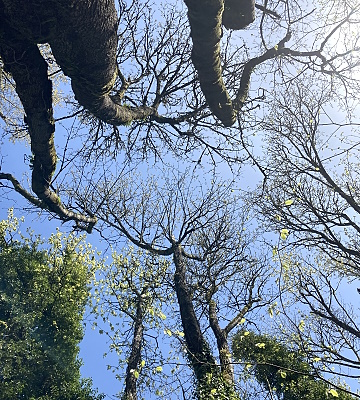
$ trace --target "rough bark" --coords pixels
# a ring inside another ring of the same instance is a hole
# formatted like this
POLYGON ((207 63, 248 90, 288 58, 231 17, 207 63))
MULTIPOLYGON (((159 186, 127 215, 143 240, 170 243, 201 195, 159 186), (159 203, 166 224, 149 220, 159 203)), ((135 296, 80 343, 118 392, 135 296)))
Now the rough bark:
POLYGON ((203 93, 213 114, 226 126, 232 126, 236 119, 236 113, 232 106, 232 102, 224 84, 222 77, 222 71, 220 53, 220 41, 222 34, 222 17, 224 5, 222 0, 210 0, 206 1, 190 0, 185 0, 188 10, 188 17, 191 29, 191 35, 193 43, 192 56, 193 63, 197 71, 200 84, 203 93))
MULTIPOLYGON (((54 134, 55 128, 52 105, 52 84, 47 75, 47 65, 36 45, 22 37, 18 32, 11 28, 1 16, 1 3, 0 5, 0 53, 6 70, 11 73, 16 84, 16 91, 23 105, 25 113, 25 120, 28 126, 31 140, 31 149, 33 154, 32 189, 41 201, 41 208, 47 208, 58 215, 64 220, 72 220, 88 224, 87 229, 90 230, 97 220, 93 217, 83 216, 68 210, 62 205, 59 197, 50 188, 51 181, 56 167, 56 154, 54 142, 54 134)), ((8 174, 2 174, 1 179, 10 180, 17 191, 23 194, 26 192, 20 186, 16 179, 8 174)), ((29 200, 31 195, 26 193, 30 196, 24 196, 29 200)), ((31 203, 38 205, 36 201, 31 203)))
POLYGON ((4 11, 5 18, 11 25, 16 28, 23 38, 34 43, 49 43, 55 58, 64 73, 70 77, 73 90, 76 98, 81 105, 100 119, 110 124, 118 125, 127 124, 136 119, 144 119, 156 111, 150 107, 144 107, 132 108, 119 105, 109 94, 114 85, 117 74, 116 52, 117 48, 117 14, 113 0, 71 0, 59 0, 55 1, 41 0, 2 0, 5 6, 4 11), (26 9, 26 13, 18 11, 26 9))
POLYGON ((141 358, 141 353, 144 329, 143 324, 143 320, 142 303, 141 298, 138 298, 137 305, 133 338, 131 346, 131 350, 127 365, 124 394, 122 397, 123 400, 137 400, 137 379, 134 372, 138 370, 140 364, 141 358))
POLYGON ((229 384, 234 385, 234 373, 230 349, 228 345, 228 341, 227 332, 220 327, 217 316, 216 309, 216 303, 212 300, 210 300, 209 305, 209 318, 210 326, 213 331, 217 341, 217 345, 219 352, 220 363, 223 377, 229 384))
POLYGON ((188 8, 188 17, 191 29, 191 35, 193 43, 192 58, 193 63, 197 71, 201 88, 212 112, 227 128, 236 122, 237 109, 233 106, 232 101, 223 81, 222 76, 222 70, 220 52, 220 42, 222 35, 222 23, 226 28, 237 29, 242 29, 254 21, 255 17, 255 7, 254 0, 226 0, 224 6, 224 0, 208 0, 204 1, 192 0, 184 0, 188 8))
POLYGON ((195 313, 186 281, 186 264, 182 253, 182 249, 179 244, 175 244, 173 256, 176 269, 174 277, 175 288, 179 306, 180 312, 189 358, 192 364, 194 372, 198 382, 205 382, 207 374, 212 374, 216 364, 215 360, 210 351, 207 343, 201 331, 199 323, 195 313))
POLYGON ((225 28, 230 29, 239 30, 243 29, 250 24, 255 20, 255 0, 224 0, 224 11, 222 17, 222 23, 225 28))

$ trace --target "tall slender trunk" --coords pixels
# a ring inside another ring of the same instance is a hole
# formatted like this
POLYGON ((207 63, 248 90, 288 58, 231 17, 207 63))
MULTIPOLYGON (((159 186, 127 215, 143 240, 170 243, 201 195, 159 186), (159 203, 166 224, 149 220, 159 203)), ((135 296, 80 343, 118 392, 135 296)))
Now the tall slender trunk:
POLYGON ((141 353, 144 329, 143 324, 143 319, 142 302, 140 296, 137 301, 137 306, 135 320, 134 331, 133 338, 131 346, 131 350, 127 366, 125 382, 125 389, 121 400, 137 400, 137 378, 135 374, 139 367, 141 359, 141 353))
POLYGON ((219 353, 220 363, 223 377, 229 385, 234 385, 234 373, 231 355, 230 349, 228 343, 228 339, 226 331, 222 329, 219 324, 216 312, 216 303, 212 300, 210 300, 209 305, 209 319, 210 325, 215 336, 217 341, 217 345, 219 353))
POLYGON ((175 271, 174 280, 176 293, 180 310, 181 319, 185 337, 189 359, 192 365, 196 379, 200 382, 205 381, 207 377, 207 374, 212 374, 216 366, 216 362, 210 351, 209 346, 204 337, 201 331, 198 319, 197 319, 186 280, 186 264, 182 253, 182 249, 180 245, 176 243, 173 256, 174 257, 175 271))

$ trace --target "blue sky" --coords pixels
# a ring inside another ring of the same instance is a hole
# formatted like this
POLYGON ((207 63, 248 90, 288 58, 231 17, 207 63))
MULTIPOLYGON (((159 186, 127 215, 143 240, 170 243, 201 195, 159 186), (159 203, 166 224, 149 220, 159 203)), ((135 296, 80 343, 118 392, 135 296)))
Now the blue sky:
MULTIPOLYGON (((110 356, 104 360, 103 353, 108 352, 108 345, 105 335, 99 335, 98 330, 91 330, 91 323, 87 323, 84 339, 80 345, 80 356, 84 362, 82 373, 84 377, 92 377, 94 386, 102 392, 112 395, 120 391, 122 387, 122 383, 117 380, 112 372, 106 368, 107 364, 112 364, 117 362, 116 356, 110 356)), ((10 192, 0 200, 0 219, 6 218, 8 207, 14 207, 17 216, 25 215, 26 218, 24 226, 30 226, 35 232, 47 237, 56 230, 56 226, 65 231, 71 230, 71 224, 62 225, 59 221, 53 220, 49 220, 45 214, 39 218, 36 210, 24 211, 24 208, 28 210, 29 206, 21 196, 13 192, 10 192)), ((14 144, 5 140, 1 148, 0 159, 0 164, 3 172, 13 173, 19 180, 26 174, 30 176, 29 162, 27 158, 31 154, 30 147, 23 142, 14 144)), ((355 282, 345 288, 344 293, 351 304, 358 304, 360 296, 356 292, 357 283, 355 282)), ((254 184, 260 176, 258 172, 253 168, 248 167, 243 174, 246 178, 242 183, 242 185, 254 184)), ((96 232, 87 238, 97 249, 102 250, 102 243, 96 232)), ((57 129, 55 137, 56 141, 61 142, 63 140, 65 132, 61 125, 57 123, 57 129)), ((260 146, 260 139, 255 139, 255 144, 260 146)), ((57 113, 61 113, 61 109, 56 107, 57 113)))

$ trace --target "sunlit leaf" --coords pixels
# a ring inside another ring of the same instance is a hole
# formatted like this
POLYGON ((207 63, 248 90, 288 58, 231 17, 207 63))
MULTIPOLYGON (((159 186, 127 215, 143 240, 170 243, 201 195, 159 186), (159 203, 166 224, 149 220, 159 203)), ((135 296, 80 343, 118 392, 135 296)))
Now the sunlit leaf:
POLYGON ((279 371, 281 378, 285 379, 287 374, 286 373, 285 371, 281 370, 279 371))
POLYGON ((298 327, 301 332, 303 332, 305 327, 305 322, 302 320, 301 320, 298 327))
POLYGON ((280 236, 282 240, 286 240, 289 234, 289 230, 285 228, 283 228, 282 230, 281 228, 280 235, 280 236))

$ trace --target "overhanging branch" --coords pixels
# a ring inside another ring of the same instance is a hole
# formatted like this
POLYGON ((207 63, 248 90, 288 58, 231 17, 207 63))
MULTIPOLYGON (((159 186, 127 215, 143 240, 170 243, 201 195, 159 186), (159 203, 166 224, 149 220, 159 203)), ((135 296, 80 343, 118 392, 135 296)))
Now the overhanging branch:
POLYGON ((72 220, 76 222, 78 226, 85 230, 89 233, 91 233, 93 226, 97 223, 97 218, 93 216, 87 216, 77 213, 71 211, 64 207, 61 202, 59 197, 53 192, 49 190, 44 193, 44 197, 47 196, 47 201, 38 198, 34 196, 21 186, 19 182, 12 174, 6 173, 0 173, 0 180, 5 180, 11 182, 15 191, 20 194, 33 205, 41 209, 51 211, 55 213, 64 221, 68 221, 72 220), (86 227, 82 227, 83 223, 87 225, 86 227))

